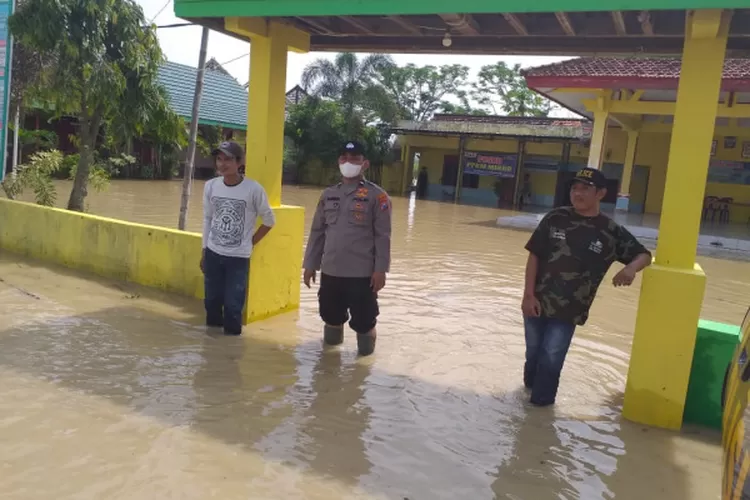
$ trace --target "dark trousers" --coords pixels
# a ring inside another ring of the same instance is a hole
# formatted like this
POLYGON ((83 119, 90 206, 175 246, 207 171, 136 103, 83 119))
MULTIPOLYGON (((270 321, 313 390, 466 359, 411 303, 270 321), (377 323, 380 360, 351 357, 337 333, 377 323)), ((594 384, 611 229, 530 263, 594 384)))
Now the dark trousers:
POLYGON ((351 320, 348 325, 358 334, 364 334, 370 332, 376 325, 379 308, 377 300, 377 294, 372 291, 370 278, 352 278, 338 277, 322 274, 318 295, 319 299, 319 312, 322 320, 327 324, 333 326, 343 325, 348 319, 351 312, 351 320))
POLYGON ((524 321, 526 346, 526 360, 524 368, 524 385, 531 390, 531 404, 546 405, 554 404, 559 384, 560 376, 564 363, 576 326, 572 323, 544 317, 525 317, 524 321))
POLYGON ((242 314, 246 297, 249 273, 249 258, 243 258, 222 256, 206 248, 204 259, 204 275, 206 322, 207 326, 223 327, 226 333, 232 335, 239 335, 242 331, 242 314))

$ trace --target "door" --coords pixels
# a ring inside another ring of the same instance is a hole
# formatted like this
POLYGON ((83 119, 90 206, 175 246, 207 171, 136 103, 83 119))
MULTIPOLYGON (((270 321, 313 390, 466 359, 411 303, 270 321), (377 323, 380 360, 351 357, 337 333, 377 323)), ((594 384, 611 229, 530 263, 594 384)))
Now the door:
POLYGON ((570 193, 570 184, 578 171, 558 171, 555 199, 554 207, 567 206, 571 206, 570 193))

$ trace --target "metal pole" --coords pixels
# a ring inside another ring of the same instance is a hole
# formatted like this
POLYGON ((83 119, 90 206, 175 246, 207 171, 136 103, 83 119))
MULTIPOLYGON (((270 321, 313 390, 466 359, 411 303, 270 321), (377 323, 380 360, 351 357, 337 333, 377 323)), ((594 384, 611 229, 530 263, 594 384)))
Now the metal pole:
POLYGON ((12 176, 15 178, 17 174, 17 168, 19 157, 19 144, 20 122, 20 112, 21 104, 19 100, 16 107, 14 123, 15 128, 14 131, 14 136, 13 155, 11 168, 12 176))
POLYGON ((183 185, 179 218, 178 229, 184 230, 185 228, 194 170, 194 165, 200 106, 202 95, 207 49, 209 30, 207 27, 203 27, 196 82, 190 126, 188 151, 186 161, 183 178, 183 185))

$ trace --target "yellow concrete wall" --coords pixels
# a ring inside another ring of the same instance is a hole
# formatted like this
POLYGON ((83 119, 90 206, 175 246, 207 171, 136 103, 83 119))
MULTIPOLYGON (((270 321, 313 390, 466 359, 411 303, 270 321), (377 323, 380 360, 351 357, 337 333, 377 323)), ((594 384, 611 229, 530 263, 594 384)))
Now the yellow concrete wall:
POLYGON ((273 228, 263 240, 254 248, 251 260, 248 293, 248 302, 245 309, 245 323, 261 320, 279 313, 299 308, 300 301, 301 266, 303 258, 304 218, 304 207, 283 206, 273 207, 276 222, 273 228))
POLYGON ((0 199, 0 248, 16 253, 86 271, 102 276, 158 288, 166 291, 199 298, 203 298, 203 277, 198 265, 201 257, 201 238, 200 234, 132 223, 64 210, 4 199, 0 199))
MULTIPOLYGON (((202 247, 200 234, 128 222, 4 199, 0 199, 0 249, 86 271, 105 277, 136 283, 170 292, 203 299, 203 276, 199 268, 202 247)), ((245 310, 246 323, 299 307, 304 223, 304 208, 282 206, 273 208, 276 218, 276 226, 254 250, 251 262, 249 289, 249 306, 245 310), (271 290, 268 285, 271 281, 280 284, 271 290)))
POLYGON ((384 165, 382 169, 381 179, 380 182, 383 189, 392 196, 400 195, 401 188, 404 172, 404 165, 400 160, 388 165, 384 165))
POLYGON ((554 196, 556 191, 557 179, 557 172, 547 171, 544 172, 540 171, 530 171, 530 182, 532 187, 532 191, 535 195, 544 196, 554 196))

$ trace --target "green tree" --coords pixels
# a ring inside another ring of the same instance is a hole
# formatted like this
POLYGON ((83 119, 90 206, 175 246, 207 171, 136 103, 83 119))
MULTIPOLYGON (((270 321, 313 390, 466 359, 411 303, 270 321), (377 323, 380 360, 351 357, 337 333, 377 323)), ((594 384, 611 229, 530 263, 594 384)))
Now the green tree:
POLYGON ((305 167, 315 160, 319 161, 324 165, 335 165, 338 157, 338 153, 341 143, 347 139, 347 122, 341 107, 337 102, 324 100, 317 98, 310 98, 292 107, 285 125, 285 135, 293 142, 293 150, 290 155, 290 159, 297 168, 297 176, 300 177, 305 167))
POLYGON ((389 97, 396 103, 399 113, 399 118, 420 121, 428 120, 434 113, 443 107, 445 99, 450 97, 465 98, 466 94, 465 90, 470 69, 466 66, 456 64, 437 67, 429 65, 425 66, 418 66, 411 64, 402 67, 392 65, 384 68, 381 72, 380 81, 389 97))
POLYGON ((40 97, 54 103, 57 114, 74 114, 78 118, 80 146, 80 160, 68 203, 68 209, 82 211, 97 142, 102 125, 109 123, 142 123, 153 103, 153 87, 157 85, 157 73, 163 57, 156 35, 155 26, 148 26, 141 8, 132 0, 25 0, 9 21, 11 32, 24 45, 56 62, 43 76, 45 85, 40 97))
POLYGON ((474 83, 471 95, 479 104, 490 109, 493 114, 503 113, 512 116, 548 116, 552 108, 551 102, 528 88, 525 81, 520 72, 521 68, 519 64, 510 67, 504 62, 500 61, 493 65, 487 65, 482 67, 478 75, 478 81, 474 83))
POLYGON ((339 53, 333 61, 326 59, 318 59, 305 68, 302 75, 302 87, 313 96, 332 99, 340 103, 348 127, 352 130, 357 120, 354 114, 361 113, 365 120, 383 117, 388 118, 395 113, 395 109, 377 82, 382 71, 395 65, 391 57, 380 54, 373 54, 360 59, 353 53, 339 53))

